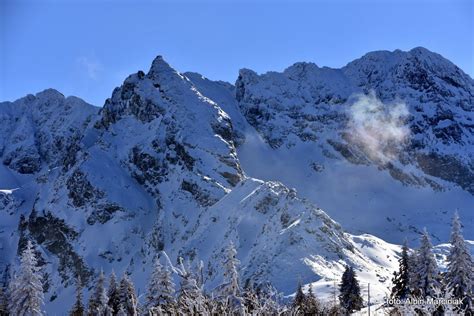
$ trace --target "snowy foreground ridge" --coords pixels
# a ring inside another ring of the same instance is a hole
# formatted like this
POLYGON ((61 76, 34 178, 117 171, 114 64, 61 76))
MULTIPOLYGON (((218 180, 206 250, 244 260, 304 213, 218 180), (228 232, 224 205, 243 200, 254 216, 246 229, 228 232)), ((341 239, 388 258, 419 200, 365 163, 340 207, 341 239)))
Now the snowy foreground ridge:
POLYGON ((242 282, 271 283, 286 296, 294 293, 298 283, 311 284, 320 298, 330 300, 346 264, 355 267, 364 295, 370 282, 373 300, 380 303, 389 292, 392 274, 397 268, 402 242, 406 237, 413 248, 425 226, 435 244, 436 259, 441 266, 445 264, 450 221, 456 209, 462 219, 465 238, 474 239, 474 80, 445 58, 422 48, 407 51, 381 51, 369 53, 340 69, 323 68, 311 63, 296 63, 282 72, 270 72, 260 75, 248 69, 241 70, 235 84, 209 80, 196 73, 179 73, 158 56, 147 73, 140 71, 127 77, 100 109, 76 97, 66 97, 52 89, 0 105, 0 282, 18 266, 18 254, 30 240, 35 244, 46 281, 45 301, 47 313, 61 315, 73 304, 75 276, 79 274, 87 289, 93 285, 101 269, 107 274, 129 272, 139 295, 143 295, 154 258, 164 249, 172 266, 182 257, 194 265, 203 260, 205 288, 212 289, 221 283, 224 251, 232 240, 237 248, 242 282))

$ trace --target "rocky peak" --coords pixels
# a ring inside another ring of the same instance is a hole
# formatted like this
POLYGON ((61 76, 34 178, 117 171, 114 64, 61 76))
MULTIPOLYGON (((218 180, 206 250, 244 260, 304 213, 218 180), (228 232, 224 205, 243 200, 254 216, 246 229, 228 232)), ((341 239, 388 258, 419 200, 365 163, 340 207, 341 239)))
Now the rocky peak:
POLYGON ((65 99, 65 96, 63 94, 56 90, 51 88, 47 89, 46 89, 36 94, 36 98, 40 99, 41 100, 61 100, 65 99))
MULTIPOLYGON (((261 134, 272 148, 290 148, 300 143, 314 142, 323 147, 329 145, 350 161, 379 164, 376 160, 370 162, 371 153, 352 144, 357 141, 349 136, 348 130, 353 118, 352 106, 363 95, 374 95, 386 111, 391 111, 395 105, 401 103, 406 116, 403 121, 409 131, 403 143, 406 150, 396 149, 402 165, 417 164, 426 175, 454 182, 471 193, 472 187, 466 184, 472 181, 474 174, 471 170, 472 156, 463 148, 473 145, 472 115, 474 107, 474 81, 460 69, 440 55, 423 48, 416 48, 410 51, 378 51, 369 53, 340 69, 320 68, 310 63, 296 63, 282 72, 270 72, 260 75, 248 70, 242 70, 236 83, 236 97, 239 107, 249 123, 261 134), (450 176, 437 170, 449 160, 450 176), (419 153, 421 149, 431 154, 419 153)), ((406 183, 406 175, 400 169, 390 171, 394 177, 406 183)), ((413 175, 416 184, 431 182, 423 177, 413 175)))
POLYGON ((158 55, 153 61, 147 75, 151 78, 157 78, 157 79, 161 77, 174 76, 178 75, 179 77, 179 73, 168 64, 161 55, 158 55))
POLYGON ((307 62, 298 62, 285 69, 284 72, 286 74, 290 77, 296 77, 296 78, 304 76, 308 74, 309 73, 314 72, 319 70, 319 68, 315 63, 307 62))
POLYGON ((411 89, 405 93, 415 94, 417 92, 427 93, 432 95, 437 94, 437 99, 440 100, 453 97, 458 94, 465 98, 472 100, 472 90, 474 86, 474 81, 458 67, 440 55, 421 47, 417 47, 407 52, 397 50, 393 52, 385 51, 378 51, 369 53, 358 59, 351 62, 341 69, 357 86, 363 86, 369 89, 376 89, 383 86, 386 95, 393 98, 394 90, 400 90, 404 87, 411 89))
POLYGON ((8 119, 4 118, 0 130, 11 137, 3 139, 3 146, 0 145, 0 158, 4 165, 20 173, 29 174, 39 172, 43 166, 54 167, 61 166, 68 155, 74 153, 68 151, 72 148, 80 148, 79 141, 90 120, 97 114, 98 109, 78 98, 74 97, 65 98, 63 94, 53 89, 48 89, 34 95, 30 95, 12 102, 5 102, 0 105, 0 116, 5 115, 8 119))

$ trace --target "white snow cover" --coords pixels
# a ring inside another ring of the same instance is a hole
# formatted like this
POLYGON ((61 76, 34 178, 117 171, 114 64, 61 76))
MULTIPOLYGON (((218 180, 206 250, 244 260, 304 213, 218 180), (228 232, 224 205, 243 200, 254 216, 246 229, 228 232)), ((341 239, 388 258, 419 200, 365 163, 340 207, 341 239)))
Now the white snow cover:
MULTIPOLYGON (((427 227, 435 243, 446 242, 452 213, 457 208, 463 222, 466 237, 473 239, 472 189, 469 185, 473 158, 473 81, 458 68, 437 54, 419 48, 408 52, 373 52, 341 69, 322 68, 310 63, 297 63, 281 73, 271 72, 260 76, 250 70, 242 70, 235 86, 224 82, 213 82, 195 73, 180 74, 159 57, 155 59, 149 72, 132 74, 115 90, 102 108, 96 108, 75 97, 65 97, 53 89, 10 102, 0 104, 0 272, 8 265, 17 266, 17 249, 27 239, 33 240, 46 263, 43 267, 50 285, 45 297, 48 314, 62 314, 72 305, 75 273, 81 274, 86 284, 92 285, 101 268, 105 273, 129 271, 139 296, 143 298, 154 257, 165 249, 171 264, 175 265, 179 256, 206 263, 206 289, 212 289, 222 281, 222 261, 225 250, 232 240, 238 252, 242 282, 271 282, 287 296, 293 293, 299 280, 314 287, 315 294, 332 301, 335 280, 339 280, 346 263, 355 267, 364 293, 369 282, 374 302, 380 302, 387 293, 401 248, 398 244, 407 236, 414 247, 423 226, 427 227), (448 173, 436 174, 426 163, 426 156, 434 153, 444 165, 448 173), (354 124, 358 125, 356 131, 366 138, 361 145, 348 137, 354 124), (384 124, 389 124, 392 132, 380 138, 384 124), (378 120, 366 121, 367 112, 374 112, 378 120), (383 159, 369 154, 367 148, 383 154, 383 159)), ((444 265, 447 245, 440 245, 435 251, 438 262, 444 265)))

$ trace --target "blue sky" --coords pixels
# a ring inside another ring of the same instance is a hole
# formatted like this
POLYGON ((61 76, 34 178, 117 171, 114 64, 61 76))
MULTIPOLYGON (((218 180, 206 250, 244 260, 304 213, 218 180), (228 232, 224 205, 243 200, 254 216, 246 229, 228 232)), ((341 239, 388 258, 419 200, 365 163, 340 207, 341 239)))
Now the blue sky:
POLYGON ((296 61, 311 61, 320 66, 340 67, 370 51, 399 49, 406 50, 419 46, 423 46, 448 58, 473 77, 474 73, 474 8, 472 0, 380 0, 274 1, 266 0, 244 1, 174 1, 100 0, 96 1, 52 0, 0 0, 0 101, 11 100, 52 87, 67 95, 76 95, 95 105, 102 106, 104 101, 128 74, 141 70, 147 70, 154 57, 160 54, 179 71, 197 71, 209 78, 234 82, 241 67, 250 68, 260 72, 283 69, 296 61))

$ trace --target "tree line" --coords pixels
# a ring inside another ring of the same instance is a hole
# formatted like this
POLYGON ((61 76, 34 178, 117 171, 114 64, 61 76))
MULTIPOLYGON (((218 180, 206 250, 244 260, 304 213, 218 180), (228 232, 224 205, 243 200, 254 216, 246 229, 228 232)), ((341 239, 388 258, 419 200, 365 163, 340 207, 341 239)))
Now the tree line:
MULTIPOLYGON (((83 285, 77 277, 74 303, 68 312, 72 316, 127 316, 150 315, 341 315, 362 307, 361 295, 353 304, 353 296, 348 293, 349 289, 359 288, 355 273, 351 267, 347 267, 340 285, 340 303, 336 302, 323 303, 314 294, 311 287, 305 293, 302 284, 298 285, 294 298, 290 300, 286 299, 270 284, 255 286, 248 284, 241 286, 238 269, 239 263, 235 247, 232 242, 227 248, 222 264, 223 272, 223 282, 210 293, 204 290, 202 272, 203 264, 194 269, 186 267, 182 260, 176 268, 163 265, 158 259, 154 261, 146 292, 140 305, 133 282, 125 272, 119 280, 112 270, 107 283, 103 270, 99 273, 94 286, 89 292, 90 296, 86 305, 83 295, 83 285), (173 273, 179 274, 179 286, 174 283, 173 273)), ((33 243, 29 240, 20 258, 20 267, 6 289, 0 286, 0 316, 19 315, 45 315, 43 310, 44 300, 42 281, 33 243)))
MULTIPOLYGON (((83 295, 83 286, 80 279, 76 279, 76 290, 75 301, 69 310, 69 315, 77 316, 201 315, 348 315, 364 308, 360 287, 354 267, 347 265, 338 286, 339 298, 328 302, 322 302, 308 285, 306 292, 301 282, 297 287, 295 295, 290 298, 285 298, 270 284, 254 286, 248 283, 242 286, 239 278, 237 252, 232 242, 227 248, 222 264, 223 274, 223 282, 211 292, 204 291, 203 281, 202 264, 193 269, 185 266, 182 259, 176 267, 161 264, 158 258, 154 261, 146 292, 140 305, 133 282, 125 272, 119 280, 113 271, 107 280, 102 270, 99 274, 94 286, 89 292, 90 296, 86 305, 83 295), (173 274, 179 275, 179 285, 174 284, 173 274)), ((399 261, 399 269, 394 274, 390 297, 397 300, 397 304, 384 304, 392 315, 441 315, 448 312, 471 315, 473 308, 472 304, 474 279, 474 267, 471 255, 461 232, 461 223, 456 213, 453 220, 447 271, 441 273, 437 265, 428 233, 425 230, 421 237, 420 246, 417 250, 411 251, 405 242, 399 261), (439 305, 427 306, 407 304, 409 298, 419 299, 428 297, 437 298, 457 298, 463 303, 454 307, 439 305)), ((33 243, 29 241, 21 255, 19 269, 7 286, 0 287, 0 316, 15 315, 44 315, 43 307, 44 303, 42 280, 33 243)))
POLYGON ((428 232, 425 229, 421 237, 420 246, 417 250, 411 251, 405 241, 399 261, 399 269, 395 272, 392 281, 391 298, 396 300, 397 304, 388 304, 393 306, 393 314, 401 315, 410 314, 432 315, 457 314, 474 315, 473 297, 474 289, 474 265, 471 253, 467 244, 462 235, 462 227, 460 219, 456 211, 452 221, 449 253, 447 257, 447 271, 441 272, 438 266, 428 232), (455 299, 457 304, 437 304, 427 303, 428 299, 449 300, 455 299), (421 304, 409 304, 410 301, 421 301, 421 304))

